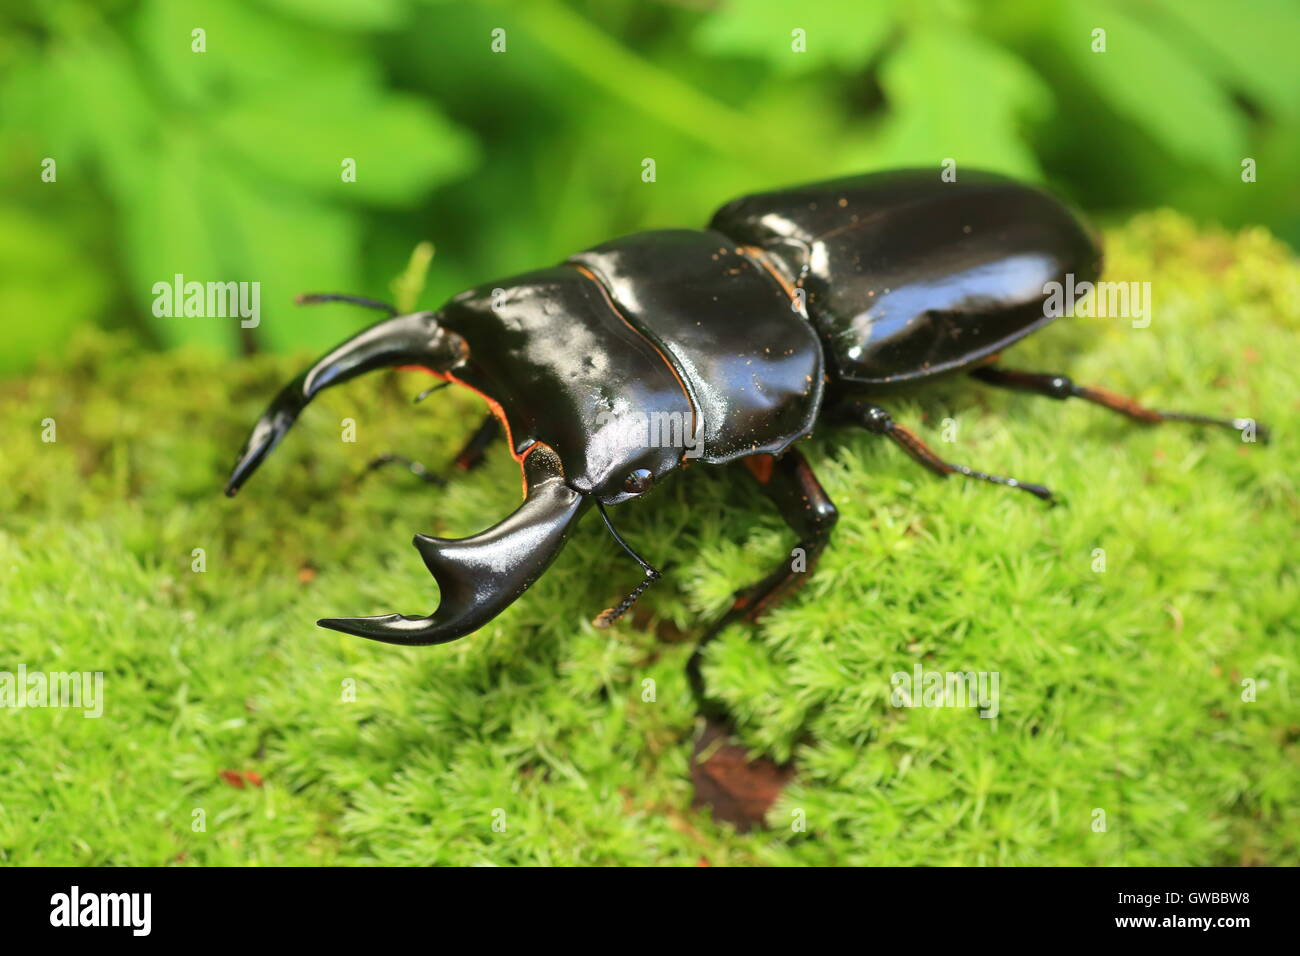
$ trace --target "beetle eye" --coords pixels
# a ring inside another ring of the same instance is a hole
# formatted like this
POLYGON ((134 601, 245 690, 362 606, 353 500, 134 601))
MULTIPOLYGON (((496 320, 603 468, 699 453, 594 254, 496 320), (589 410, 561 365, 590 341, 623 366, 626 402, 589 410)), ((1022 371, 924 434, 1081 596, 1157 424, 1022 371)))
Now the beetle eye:
POLYGON ((640 494, 646 491, 653 484, 654 475, 650 470, 642 468, 634 470, 626 476, 623 486, 625 491, 631 494, 640 494))

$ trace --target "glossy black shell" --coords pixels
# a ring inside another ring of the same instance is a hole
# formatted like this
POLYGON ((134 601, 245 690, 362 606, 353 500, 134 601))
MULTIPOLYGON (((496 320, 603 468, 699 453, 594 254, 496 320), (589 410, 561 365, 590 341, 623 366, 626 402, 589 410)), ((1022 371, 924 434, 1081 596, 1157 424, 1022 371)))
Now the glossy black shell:
POLYGON ((723 206, 707 230, 659 230, 630 235, 586 250, 553 267, 478 287, 455 297, 436 315, 439 324, 465 338, 470 356, 451 376, 491 398, 505 422, 517 458, 538 441, 557 451, 570 488, 612 504, 627 499, 623 481, 640 468, 658 477, 690 458, 716 464, 753 454, 777 454, 814 427, 827 378, 841 388, 874 393, 973 366, 1048 322, 1046 283, 1097 279, 1101 253, 1082 223, 1060 202, 1039 190, 993 174, 965 171, 948 183, 934 169, 870 174, 749 196, 723 206), (628 417, 637 415, 674 424, 673 433, 654 431, 629 438, 628 417), (796 300, 799 287, 806 293, 806 316, 796 300))
MULTIPOLYGON (((554 266, 468 290, 435 311, 392 315, 334 348, 282 389, 253 428, 227 484, 234 495, 319 391, 376 368, 415 365, 480 392, 503 422, 525 482, 524 502, 510 516, 478 535, 456 540, 417 535, 414 543, 439 585, 441 600, 434 614, 323 619, 321 626, 403 645, 441 644, 476 631, 516 600, 556 558, 574 524, 592 502, 611 505, 649 490, 658 478, 692 458, 715 464, 757 454, 777 455, 814 427, 829 385, 871 392, 970 367, 1048 321, 1046 284, 1073 275, 1078 283, 1097 278, 1101 255, 1081 224, 1052 197, 1000 177, 968 172, 948 184, 933 170, 863 176, 742 198, 721 209, 708 230, 665 230, 635 234, 594 247, 554 266)), ((782 469, 770 492, 809 549, 824 545, 835 511, 800 455, 750 465, 765 486, 782 469)), ((782 569, 752 608, 738 600, 731 612, 756 612, 793 577, 782 569)), ((638 557, 648 576, 624 601, 600 617, 607 623, 623 612, 659 574, 638 557)))
POLYGON ((818 339, 775 277, 723 235, 709 231, 663 230, 641 233, 608 242, 572 257, 568 262, 589 271, 607 290, 622 315, 657 346, 676 369, 696 411, 702 441, 699 461, 721 463, 754 453, 778 453, 813 427, 822 393, 824 370, 818 339))
POLYGON ((437 323, 465 338, 470 355, 450 376, 489 397, 501 410, 517 457, 538 441, 558 452, 569 487, 612 504, 625 499, 624 478, 639 468, 660 476, 688 459, 719 463, 754 453, 777 453, 813 428, 825 383, 822 349, 813 327, 794 309, 778 278, 722 235, 706 231, 666 230, 638 233, 590 249, 557 266, 478 287, 454 297, 437 314, 437 323), (649 444, 637 435, 635 416, 655 418, 664 426, 649 444))
POLYGON ((806 290, 808 314, 820 333, 836 381, 876 392, 972 366, 1050 321, 1043 308, 1047 282, 1064 282, 1068 272, 1079 282, 1096 280, 1101 268, 1101 251, 1077 216, 1048 194, 998 175, 960 170, 956 182, 943 182, 938 169, 880 172, 748 196, 727 204, 714 216, 710 226, 739 243, 762 248, 786 277, 806 290))

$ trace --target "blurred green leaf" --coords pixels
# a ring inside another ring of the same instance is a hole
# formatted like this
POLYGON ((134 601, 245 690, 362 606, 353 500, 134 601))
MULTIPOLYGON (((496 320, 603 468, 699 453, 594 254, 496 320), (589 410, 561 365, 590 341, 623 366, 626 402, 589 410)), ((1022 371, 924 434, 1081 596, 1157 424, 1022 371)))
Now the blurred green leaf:
POLYGON ((362 70, 352 69, 325 74, 312 73, 278 89, 274 97, 244 101, 221 113, 214 128, 231 154, 244 157, 257 170, 304 191, 339 199, 398 205, 411 201, 434 185, 465 173, 475 160, 475 148, 471 139, 423 102, 412 97, 386 93, 369 83, 362 70), (355 160, 355 181, 343 181, 343 160, 355 160))
POLYGON ((1174 41, 1111 0, 1067 0, 1055 28, 1063 53, 1092 80, 1098 92, 1116 111, 1143 129, 1174 156, 1186 161, 1235 171, 1245 148, 1244 123, 1230 99, 1174 41), (1106 52, 1092 52, 1092 30, 1105 29, 1106 52))
POLYGON ((860 70, 891 34, 895 23, 896 7, 894 0, 865 0, 849 5, 822 3, 792 4, 783 0, 730 0, 708 17, 694 36, 697 46, 708 53, 749 55, 763 59, 779 72, 794 73, 811 70, 829 64, 845 70, 860 70), (804 51, 795 52, 795 30, 803 30, 804 51))
POLYGON ((346 306, 295 307, 292 300, 302 292, 323 291, 355 292, 359 287, 360 228, 355 218, 342 210, 276 189, 273 185, 244 177, 225 167, 214 166, 209 180, 212 202, 220 210, 225 272, 231 279, 260 282, 262 319, 255 333, 257 340, 277 350, 325 350, 375 318, 346 306))
POLYGON ((1033 71, 1012 55, 974 35, 952 28, 921 28, 910 32, 899 49, 885 61, 880 80, 892 109, 880 132, 882 142, 871 158, 876 165, 932 165, 937 169, 944 158, 957 159, 958 168, 968 165, 1039 179, 1039 167, 1022 134, 1022 120, 1042 117, 1052 104, 1051 92, 1033 71))
MULTIPOLYGON (((44 68, 27 63, 27 81, 51 85, 64 108, 58 116, 78 115, 77 129, 93 153, 120 208, 130 298, 140 306, 140 316, 166 344, 200 341, 231 350, 241 341, 238 318, 153 316, 153 285, 183 274, 187 281, 258 281, 268 321, 252 335, 276 347, 324 346, 356 326, 353 318, 336 309, 313 314, 290 309, 293 294, 310 289, 356 289, 361 231, 353 213, 337 202, 403 204, 470 167, 476 154, 473 141, 420 98, 385 91, 374 63, 358 55, 362 48, 265 11, 209 0, 183 5, 147 0, 135 25, 147 59, 133 59, 133 48, 93 16, 62 15, 56 25, 66 32, 44 68), (206 52, 192 50, 191 30, 205 29, 206 52), (356 160, 356 182, 343 182, 342 160, 356 160)), ((49 123, 48 139, 61 127, 49 123)))
POLYGON ((1248 7, 1215 0, 1160 0, 1159 8, 1170 19, 1188 31, 1190 38, 1210 54, 1207 64, 1219 79, 1255 98, 1268 111, 1293 117, 1300 113, 1300 58, 1297 54, 1296 20, 1298 8, 1294 0, 1252 0, 1248 7))
POLYGON ((408 18, 405 0, 260 0, 266 5, 294 15, 326 25, 349 29, 389 29, 400 25, 408 18))
POLYGON ((122 46, 93 32, 73 39, 54 61, 56 74, 70 96, 83 105, 87 131, 94 144, 109 186, 121 203, 128 279, 125 288, 164 343, 173 344, 198 340, 231 349, 236 340, 228 322, 152 316, 153 285, 179 274, 196 281, 223 279, 201 188, 206 149, 198 131, 190 124, 175 126, 165 134, 122 46))
POLYGON ((67 113, 76 117, 76 123, 93 149, 110 188, 125 202, 150 187, 146 160, 165 137, 157 115, 133 68, 128 53, 116 37, 97 29, 70 38, 56 47, 51 58, 49 82, 56 88, 67 113))
POLYGON ((184 276, 186 281, 224 281, 238 278, 224 273, 223 259, 213 230, 223 212, 212 205, 210 189, 196 188, 196 184, 206 182, 207 154, 203 141, 190 131, 179 131, 165 140, 157 154, 141 158, 140 174, 148 178, 149 188, 140 190, 136 200, 127 208, 125 219, 130 281, 129 291, 163 341, 172 345, 184 342, 204 342, 230 351, 237 342, 237 324, 228 318, 207 318, 153 315, 153 285, 158 282, 172 282, 176 273, 184 276))
POLYGON ((107 278, 55 226, 17 208, 0 205, 0 315, 4 316, 4 346, 0 351, 0 372, 11 372, 23 367, 30 356, 51 354, 67 341, 74 327, 100 312, 107 297, 107 278))
POLYGON ((158 71, 159 89, 174 106, 217 104, 242 97, 273 97, 278 86, 304 76, 334 73, 356 63, 363 48, 356 40, 232 0, 188 0, 184 4, 166 0, 145 0, 135 23, 135 32, 150 69, 158 71), (192 30, 203 29, 205 52, 193 52, 192 30))

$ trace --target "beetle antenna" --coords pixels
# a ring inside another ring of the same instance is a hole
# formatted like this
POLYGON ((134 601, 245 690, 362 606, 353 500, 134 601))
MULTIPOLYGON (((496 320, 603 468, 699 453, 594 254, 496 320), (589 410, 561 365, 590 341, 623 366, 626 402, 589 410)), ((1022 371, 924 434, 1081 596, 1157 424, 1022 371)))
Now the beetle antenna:
POLYGON ((618 604, 604 610, 591 622, 597 628, 607 628, 625 614, 654 582, 661 578, 661 573, 644 560, 622 537, 614 527, 603 504, 597 499, 596 505, 605 525, 616 542, 641 566, 645 573, 645 578, 623 599, 618 604))
POLYGON ((452 383, 449 381, 433 385, 423 391, 415 397, 414 402, 418 404, 434 392, 450 386, 452 383))
POLYGON ((344 302, 387 312, 391 316, 397 316, 398 310, 392 305, 364 297, 329 293, 310 293, 298 295, 295 299, 295 303, 301 305, 318 304, 332 302, 344 302))

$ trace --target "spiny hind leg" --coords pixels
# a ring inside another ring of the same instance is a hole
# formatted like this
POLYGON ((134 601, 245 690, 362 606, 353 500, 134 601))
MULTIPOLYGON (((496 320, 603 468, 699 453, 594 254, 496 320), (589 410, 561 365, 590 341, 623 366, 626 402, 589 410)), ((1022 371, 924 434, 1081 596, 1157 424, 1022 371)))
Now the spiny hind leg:
MULTIPOLYGON (((481 465, 487 449, 500 433, 500 422, 494 415, 489 413, 452 460, 452 468, 464 472, 469 472, 481 465)), ((420 462, 395 453, 388 453, 377 457, 370 462, 359 477, 364 478, 372 472, 392 464, 400 465, 421 480, 432 485, 445 485, 447 481, 420 462)))
POLYGON ((822 487, 808 462, 797 449, 789 449, 778 458, 768 455, 751 456, 740 460, 798 538, 798 548, 762 580, 735 593, 731 607, 705 631, 687 665, 687 671, 693 695, 701 712, 714 717, 723 717, 723 712, 707 703, 705 698, 701 668, 704 647, 728 625, 742 618, 753 622, 807 579, 828 543, 838 517, 837 509, 822 487))
POLYGON ((1210 425, 1234 430, 1241 433, 1243 441, 1269 442, 1269 430, 1250 418, 1225 419, 1197 413, 1149 409, 1131 398, 1100 387, 1076 385, 1069 377, 1057 374, 1028 372, 992 365, 979 368, 970 373, 974 378, 994 386, 1041 395, 1059 400, 1078 398, 1122 414, 1137 422, 1152 424, 1176 421, 1210 425))
POLYGON ((687 676, 703 725, 695 741, 690 765, 696 806, 710 806, 715 820, 729 821, 743 832, 761 825, 776 795, 794 773, 791 766, 778 766, 767 758, 750 759, 744 748, 728 740, 734 732, 734 722, 720 703, 706 699, 701 670, 704 647, 729 624, 741 618, 753 621, 807 579, 827 545, 839 514, 802 454, 791 448, 779 458, 758 454, 741 460, 798 538, 798 548, 760 582, 736 592, 731 607, 704 633, 687 665, 687 676))
POLYGON ((1022 490, 1050 503, 1053 499, 1053 493, 1042 485, 1024 482, 1018 479, 977 471, 967 466, 946 461, 911 431, 897 424, 883 408, 862 400, 849 400, 835 409, 838 418, 864 428, 871 433, 889 438, 916 461, 940 477, 954 474, 1022 490))
POLYGON ((486 451, 501 433, 501 423, 494 414, 489 412, 452 461, 453 468, 466 472, 474 470, 482 464, 486 451))

